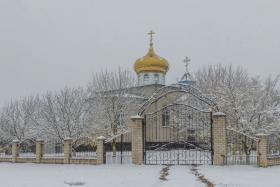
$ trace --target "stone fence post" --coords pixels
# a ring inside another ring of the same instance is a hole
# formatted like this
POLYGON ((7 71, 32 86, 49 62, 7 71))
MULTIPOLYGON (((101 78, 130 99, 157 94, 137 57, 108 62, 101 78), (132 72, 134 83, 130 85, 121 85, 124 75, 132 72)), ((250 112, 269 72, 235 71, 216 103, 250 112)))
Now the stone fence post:
POLYGON ((42 158, 44 153, 44 141, 40 139, 36 140, 36 163, 41 163, 42 158))
POLYGON ((227 149, 226 124, 226 116, 225 114, 221 112, 213 113, 212 135, 213 146, 212 148, 214 152, 213 157, 213 165, 222 165, 226 164, 227 149))
POLYGON ((105 164, 106 162, 106 154, 105 149, 104 142, 106 138, 103 136, 101 136, 97 138, 97 147, 96 154, 97 160, 97 164, 105 164))
POLYGON ((267 153, 267 135, 265 134, 257 134, 256 136, 258 140, 257 145, 257 163, 258 167, 266 167, 268 166, 267 153))
POLYGON ((138 116, 132 116, 131 119, 132 138, 132 163, 135 164, 139 164, 137 165, 143 164, 144 160, 143 159, 143 155, 144 147, 143 142, 144 138, 143 131, 143 117, 136 115, 138 116))
POLYGON ((64 164, 70 164, 70 162, 72 155, 72 140, 71 138, 68 138, 64 139, 64 164))
POLYGON ((20 144, 19 140, 13 140, 12 145, 12 161, 13 163, 17 162, 17 158, 19 157, 19 148, 20 144))

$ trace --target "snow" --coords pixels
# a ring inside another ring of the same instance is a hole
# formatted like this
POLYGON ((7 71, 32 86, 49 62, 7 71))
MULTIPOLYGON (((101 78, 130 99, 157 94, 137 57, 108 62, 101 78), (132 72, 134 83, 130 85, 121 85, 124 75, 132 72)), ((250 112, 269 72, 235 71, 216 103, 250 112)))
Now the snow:
POLYGON ((217 112, 212 115, 214 116, 226 116, 225 113, 221 112, 217 112))
POLYGON ((139 115, 134 115, 136 116, 131 116, 132 121, 134 119, 145 119, 139 115))
MULTIPOLYGON (((125 187, 155 187, 159 186, 164 187, 187 187, 206 187, 203 183, 198 180, 191 170, 193 166, 171 166, 166 177, 167 180, 160 180, 161 170, 167 166, 153 165, 113 165, 65 165, 55 164, 51 165, 47 164, 22 164, 0 163, 0 186, 9 187, 67 187, 71 186, 92 187, 96 186, 105 187, 116 187, 120 186, 125 187)), ((221 186, 260 187, 268 186, 271 187, 280 187, 280 182, 279 175, 280 171, 280 167, 260 168, 249 166, 223 166, 219 167, 215 166, 198 166, 198 172, 218 187, 221 186)))
POLYGON ((199 168, 199 172, 203 174, 212 182, 217 186, 223 186, 258 187, 279 187, 280 185, 279 172, 280 174, 280 166, 276 166, 267 168, 259 168, 251 166, 219 166, 221 167, 215 166, 200 166, 202 167, 197 167, 199 168))
POLYGON ((179 187, 191 186, 198 187, 203 187, 203 185, 196 181, 196 177, 191 173, 189 167, 185 166, 172 166, 170 170, 170 175, 167 176, 167 180, 165 181, 159 180, 160 172, 164 166, 149 166, 141 165, 143 166, 127 165, 104 165, 100 166, 88 165, 59 165, 37 164, 22 164, 0 163, 0 186, 11 187, 65 187, 79 185, 83 187, 92 187, 96 186, 105 187, 116 187, 120 186, 125 187, 158 187, 156 186, 170 187, 174 186, 179 187))
POLYGON ((100 166, 88 165, 59 165, 37 164, 16 164, 0 163, 0 186, 11 187, 64 187, 71 186, 68 184, 83 183, 82 187, 92 187, 96 186, 105 187, 115 186, 132 187, 147 187, 157 183, 160 171, 163 166, 155 166, 151 167, 147 166, 121 165, 104 165, 100 166))
POLYGON ((166 182, 162 182, 162 185, 160 186, 167 187, 204 187, 206 186, 199 181, 198 181, 196 177, 191 173, 190 168, 189 166, 172 166, 170 170, 170 175, 168 176, 167 177, 168 180, 166 182))

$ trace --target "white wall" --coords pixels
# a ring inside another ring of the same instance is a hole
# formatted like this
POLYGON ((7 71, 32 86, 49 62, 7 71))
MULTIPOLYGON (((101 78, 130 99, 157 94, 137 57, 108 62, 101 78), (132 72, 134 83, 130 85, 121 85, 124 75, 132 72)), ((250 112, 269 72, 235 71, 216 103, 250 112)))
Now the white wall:
POLYGON ((156 72, 149 72, 145 73, 139 73, 138 76, 138 86, 141 86, 155 84, 160 84, 165 85, 165 74, 156 72))

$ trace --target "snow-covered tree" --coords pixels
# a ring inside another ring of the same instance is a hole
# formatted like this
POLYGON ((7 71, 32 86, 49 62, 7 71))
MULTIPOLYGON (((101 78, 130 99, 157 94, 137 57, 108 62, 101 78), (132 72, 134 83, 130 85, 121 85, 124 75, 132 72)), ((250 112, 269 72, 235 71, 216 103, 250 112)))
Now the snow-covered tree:
MULTIPOLYGON (((93 74, 92 79, 88 85, 88 89, 90 97, 89 102, 92 107, 92 121, 101 128, 106 130, 107 134, 111 136, 115 136, 128 126, 129 118, 131 110, 135 101, 135 99, 129 92, 129 88, 135 86, 135 80, 130 71, 119 68, 117 71, 110 71, 106 70, 93 74)), ((115 138, 113 138, 113 149, 115 153, 116 147, 115 138)))
POLYGON ((248 73, 243 68, 239 67, 217 65, 218 66, 209 66, 197 71, 195 75, 198 87, 204 92, 216 100, 218 104, 219 109, 227 114, 228 125, 238 130, 251 135, 264 131, 267 132, 280 129, 280 125, 279 116, 275 116, 275 111, 279 109, 280 98, 279 85, 279 75, 274 78, 270 77, 264 81, 259 78, 261 77, 250 77, 248 73))
POLYGON ((25 98, 17 100, 12 101, 8 104, 3 107, 1 112, 0 121, 0 131, 2 139, 12 141, 10 140, 17 139, 21 141, 22 141, 26 139, 34 139, 38 136, 40 132, 40 128, 37 126, 36 119, 37 118, 39 114, 38 113, 40 104, 39 97, 37 96, 30 96, 25 98))
POLYGON ((78 138, 83 136, 89 132, 87 132, 88 128, 87 123, 85 123, 85 117, 87 113, 86 101, 86 97, 85 93, 82 88, 66 88, 57 93, 52 93, 48 92, 42 96, 42 103, 40 111, 41 119, 41 124, 43 128, 43 131, 47 137, 55 139, 63 140, 65 138, 78 138))

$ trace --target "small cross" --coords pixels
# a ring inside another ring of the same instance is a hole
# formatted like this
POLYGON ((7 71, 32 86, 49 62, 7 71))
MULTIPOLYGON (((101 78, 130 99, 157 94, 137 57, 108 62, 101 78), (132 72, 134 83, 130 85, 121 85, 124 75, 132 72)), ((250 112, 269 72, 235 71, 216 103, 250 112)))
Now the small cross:
POLYGON ((191 60, 187 57, 184 59, 184 63, 186 64, 186 73, 188 73, 188 69, 189 63, 191 60))
POLYGON ((149 36, 150 34, 150 46, 154 45, 153 44, 153 35, 156 33, 151 30, 148 34, 149 36))

